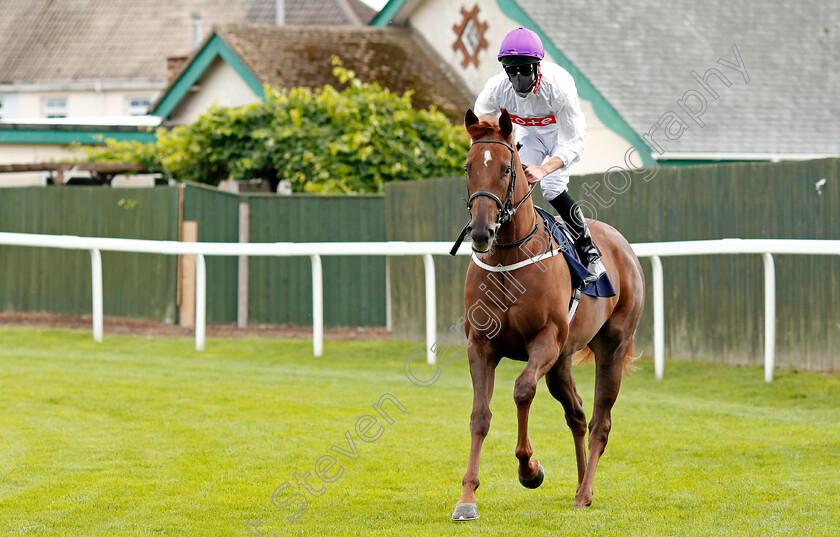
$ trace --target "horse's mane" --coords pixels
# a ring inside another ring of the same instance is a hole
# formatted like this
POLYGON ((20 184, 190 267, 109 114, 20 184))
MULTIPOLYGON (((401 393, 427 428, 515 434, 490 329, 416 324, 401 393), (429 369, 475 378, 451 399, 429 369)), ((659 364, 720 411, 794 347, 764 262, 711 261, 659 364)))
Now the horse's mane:
POLYGON ((494 121, 483 117, 479 122, 471 125, 467 127, 467 132, 472 140, 477 140, 487 138, 492 134, 496 134, 499 138, 503 138, 501 135, 501 127, 494 121))

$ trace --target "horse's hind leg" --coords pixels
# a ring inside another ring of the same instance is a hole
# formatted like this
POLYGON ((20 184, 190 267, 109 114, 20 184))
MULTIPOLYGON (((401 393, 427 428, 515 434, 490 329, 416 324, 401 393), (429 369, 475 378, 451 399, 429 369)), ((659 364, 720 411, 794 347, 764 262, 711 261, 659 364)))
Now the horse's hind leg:
POLYGON ((556 361, 560 350, 557 340, 557 333, 555 328, 546 328, 527 346, 528 358, 528 364, 515 382, 514 393, 514 400, 517 407, 518 433, 515 454, 519 461, 518 472, 521 484, 528 488, 537 488, 542 482, 545 473, 537 460, 530 460, 533 452, 528 433, 528 420, 530 407, 534 397, 539 379, 544 376, 556 361))
POLYGON ((561 403, 564 409, 566 421, 573 435, 575 448, 578 477, 576 492, 579 490, 584 478, 586 467, 586 453, 585 440, 587 427, 585 413, 580 396, 577 391, 571 368, 572 357, 561 356, 545 376, 547 386, 553 397, 561 403))
POLYGON ((596 369, 595 392, 593 415, 589 425, 589 457, 583 481, 576 496, 574 507, 579 508, 589 506, 592 502, 594 477, 599 460, 606 447, 611 427, 611 410, 618 396, 625 362, 625 355, 632 341, 631 336, 616 343, 608 340, 608 338, 597 337, 589 346, 594 350, 596 358, 596 369))

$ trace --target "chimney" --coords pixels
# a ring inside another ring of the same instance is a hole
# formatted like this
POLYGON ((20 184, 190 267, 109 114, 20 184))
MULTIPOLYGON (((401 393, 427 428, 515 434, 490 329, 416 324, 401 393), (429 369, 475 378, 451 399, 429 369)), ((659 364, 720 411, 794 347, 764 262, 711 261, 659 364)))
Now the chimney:
POLYGON ((285 0, 275 0, 276 14, 276 25, 281 26, 285 25, 285 0))
POLYGON ((201 13, 197 11, 191 12, 192 24, 192 41, 193 49, 196 49, 201 44, 203 36, 202 17, 201 13))
POLYGON ((188 56, 171 56, 167 58, 167 84, 172 83, 181 73, 189 58, 188 56))

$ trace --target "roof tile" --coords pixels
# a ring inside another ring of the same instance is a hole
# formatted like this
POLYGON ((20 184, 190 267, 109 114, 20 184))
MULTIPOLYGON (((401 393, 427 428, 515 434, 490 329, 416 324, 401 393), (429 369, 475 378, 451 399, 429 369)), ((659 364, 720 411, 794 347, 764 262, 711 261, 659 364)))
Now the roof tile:
POLYGON ((461 120, 464 112, 472 103, 472 97, 451 76, 444 64, 420 37, 407 28, 342 27, 310 26, 306 27, 230 24, 218 28, 217 32, 262 83, 280 87, 317 87, 326 84, 339 85, 332 75, 331 57, 337 56, 364 81, 374 81, 398 93, 412 89, 414 105, 423 109, 433 104, 454 120, 461 120))
POLYGON ((840 2, 819 0, 772 0, 756 1, 709 0, 699 3, 694 0, 639 0, 617 3, 613 0, 517 0, 518 4, 638 134, 647 133, 667 111, 679 113, 692 125, 676 140, 667 140, 659 129, 657 136, 666 152, 840 154, 840 2), (716 80, 711 84, 718 89, 719 99, 708 96, 703 128, 691 122, 676 102, 689 90, 700 90, 690 71, 703 75, 710 68, 717 68, 732 83, 728 88, 716 80), (719 63, 719 59, 734 62, 733 45, 737 47, 750 78, 748 85, 738 72, 719 63))
MULTIPOLYGON (((3 0, 0 24, 0 84, 63 82, 86 80, 136 80, 165 82, 166 78, 166 57, 192 53, 193 40, 192 12, 201 13, 204 33, 208 33, 214 25, 239 22, 275 24, 275 0, 3 0)), ((286 0, 286 24, 359 25, 361 21, 347 0, 286 0)))

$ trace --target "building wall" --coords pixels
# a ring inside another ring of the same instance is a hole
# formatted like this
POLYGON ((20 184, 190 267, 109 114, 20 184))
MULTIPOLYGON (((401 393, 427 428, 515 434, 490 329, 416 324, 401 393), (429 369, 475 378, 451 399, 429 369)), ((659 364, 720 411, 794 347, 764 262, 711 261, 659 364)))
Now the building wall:
MULTIPOLYGON (((84 149, 75 146, 51 144, 0 144, 0 164, 21 164, 54 162, 85 157, 84 149)), ((0 173, 0 187, 31 186, 43 184, 43 176, 41 172, 29 172, 25 173, 0 173)))
MULTIPOLYGON (((130 98, 146 98, 151 103, 163 86, 163 82, 107 82, 103 83, 70 82, 57 84, 0 85, 0 120, 12 122, 24 122, 35 119, 44 119, 43 100, 52 97, 67 98, 66 114, 68 118, 116 117, 129 115, 128 103, 130 98)), ((84 158, 86 153, 82 148, 66 144, 36 143, 1 143, 0 148, 0 164, 25 164, 62 161, 84 158)), ((43 173, 30 173, 0 174, 0 187, 43 185, 43 173)))
POLYGON ((183 99, 169 117, 171 121, 177 124, 186 124, 194 122, 214 104, 227 107, 234 107, 241 106, 256 102, 260 99, 250 88, 233 68, 223 60, 217 57, 207 69, 197 83, 202 91, 192 92, 183 99))
MULTIPOLYGON (((501 68, 496 58, 503 38, 511 30, 521 26, 519 22, 512 20, 499 9, 496 2, 485 2, 477 3, 473 1, 428 0, 421 3, 409 17, 408 25, 419 33, 460 78, 474 96, 478 95, 488 79, 498 73, 501 68), (460 27, 464 19, 464 12, 470 13, 476 5, 480 8, 476 17, 480 23, 486 23, 487 28, 483 35, 488 45, 477 54, 478 64, 477 68, 472 62, 463 67, 464 53, 454 47, 458 37, 452 26, 460 27)), ((624 156, 631 144, 605 125, 596 115, 591 102, 581 98, 581 104, 587 123, 584 155, 571 171, 575 174, 603 172, 614 166, 624 166, 624 156)), ((547 54, 545 61, 557 61, 547 54)))
POLYGON ((14 94, 16 102, 14 108, 10 107, 9 114, 4 113, 4 120, 15 119, 44 118, 42 103, 45 98, 56 97, 63 97, 67 99, 67 117, 108 117, 129 115, 127 111, 127 102, 130 97, 145 97, 152 101, 161 88, 144 90, 111 90, 98 92, 94 90, 52 91, 22 91, 14 94))

